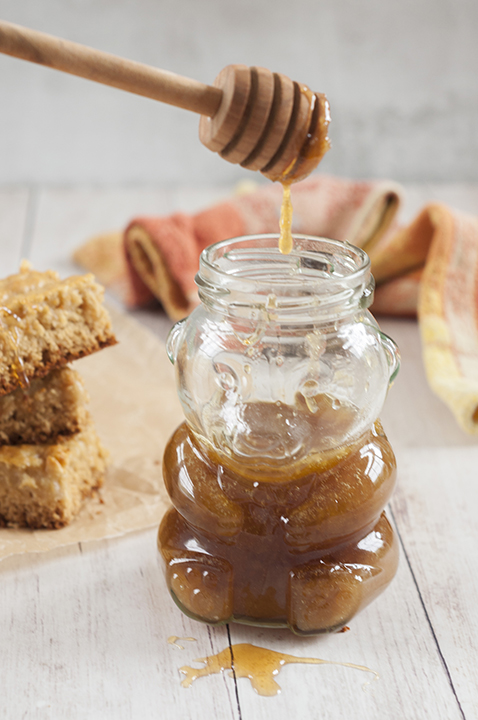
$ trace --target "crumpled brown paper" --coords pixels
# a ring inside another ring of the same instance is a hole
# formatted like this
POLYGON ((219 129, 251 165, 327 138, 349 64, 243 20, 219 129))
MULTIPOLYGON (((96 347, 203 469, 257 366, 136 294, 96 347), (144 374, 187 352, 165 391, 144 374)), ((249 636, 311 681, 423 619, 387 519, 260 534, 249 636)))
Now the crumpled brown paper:
POLYGON ((163 483, 161 469, 163 451, 170 435, 184 418, 177 395, 173 368, 168 359, 162 342, 132 319, 116 310, 109 308, 119 344, 78 361, 73 365, 83 377, 90 396, 90 408, 100 438, 110 453, 110 466, 100 495, 87 501, 77 518, 67 527, 57 530, 0 529, 0 559, 13 554, 46 551, 65 545, 113 537, 158 524, 169 502, 163 483))

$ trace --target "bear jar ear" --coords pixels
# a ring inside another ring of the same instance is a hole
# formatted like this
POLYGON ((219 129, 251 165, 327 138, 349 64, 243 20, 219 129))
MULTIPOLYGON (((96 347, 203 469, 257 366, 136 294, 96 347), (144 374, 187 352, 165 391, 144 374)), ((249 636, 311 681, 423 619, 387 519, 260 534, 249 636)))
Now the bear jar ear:
POLYGON ((182 319, 174 324, 169 333, 166 342, 166 349, 169 360, 174 365, 177 359, 179 346, 182 340, 185 323, 187 319, 182 319))

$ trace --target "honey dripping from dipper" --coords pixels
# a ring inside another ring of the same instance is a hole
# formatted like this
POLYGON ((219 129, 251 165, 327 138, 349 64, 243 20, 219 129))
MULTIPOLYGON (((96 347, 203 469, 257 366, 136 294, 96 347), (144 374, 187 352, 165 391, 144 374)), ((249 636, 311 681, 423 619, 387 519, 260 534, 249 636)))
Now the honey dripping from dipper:
POLYGON ((283 185, 279 249, 284 254, 290 253, 293 246, 291 231, 292 209, 290 198, 290 186, 310 175, 330 147, 327 131, 330 120, 329 105, 325 94, 312 92, 308 86, 296 82, 279 73, 273 73, 265 68, 230 65, 223 69, 214 82, 214 86, 223 90, 222 101, 216 114, 210 117, 203 115, 200 120, 199 137, 203 144, 229 162, 238 164, 252 171, 259 171, 267 178, 283 185))
MULTIPOLYGON (((293 247, 292 226, 293 208, 291 200, 291 185, 304 179, 313 171, 330 147, 330 141, 328 137, 328 128, 330 121, 330 110, 328 101, 325 95, 320 93, 314 93, 305 85, 300 85, 300 91, 307 99, 309 103, 309 119, 307 125, 308 129, 305 138, 300 138, 301 145, 297 149, 294 160, 285 170, 278 174, 273 169, 269 171, 267 166, 260 172, 273 181, 278 181, 282 184, 283 190, 280 217, 279 251, 284 254, 289 254, 293 247)), ((275 163, 273 159, 269 165, 275 163)))

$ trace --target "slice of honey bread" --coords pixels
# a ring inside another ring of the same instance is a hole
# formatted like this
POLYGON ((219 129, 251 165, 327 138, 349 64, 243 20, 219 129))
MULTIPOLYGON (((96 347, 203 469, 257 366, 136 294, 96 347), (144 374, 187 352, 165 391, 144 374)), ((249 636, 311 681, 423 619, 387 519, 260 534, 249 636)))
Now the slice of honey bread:
POLYGON ((97 284, 91 274, 74 276, 62 281, 55 271, 37 272, 24 262, 19 272, 0 281, 0 395, 4 395, 22 386, 26 386, 29 380, 47 375, 50 371, 116 342, 108 313, 103 305, 103 288, 97 284))
POLYGON ((70 437, 59 436, 53 443, 15 445, 0 447, 0 524, 25 526, 32 528, 58 528, 68 524, 79 511, 83 500, 102 484, 106 466, 107 454, 100 442, 91 419, 87 417, 83 429, 70 437))
POLYGON ((0 445, 35 444, 51 441, 59 435, 71 435, 79 431, 86 421, 87 416, 86 405, 88 398, 82 379, 75 370, 67 367, 51 371, 45 378, 34 378, 25 388, 21 388, 0 397, 0 445))

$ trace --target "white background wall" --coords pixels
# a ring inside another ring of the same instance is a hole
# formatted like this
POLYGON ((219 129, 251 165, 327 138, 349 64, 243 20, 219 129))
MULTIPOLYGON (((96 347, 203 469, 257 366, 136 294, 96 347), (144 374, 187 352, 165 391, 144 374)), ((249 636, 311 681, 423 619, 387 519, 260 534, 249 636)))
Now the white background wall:
MULTIPOLYGON (((0 17, 210 83, 225 65, 237 62, 267 66, 328 95, 331 104, 333 149, 322 164, 323 171, 352 176, 389 177, 399 180, 478 181, 478 0, 213 0, 0 0, 0 17)), ((0 183, 43 182, 60 183, 161 182, 174 184, 188 182, 218 183, 251 177, 249 173, 220 159, 204 148, 197 139, 198 115, 0 55, 0 183)))

